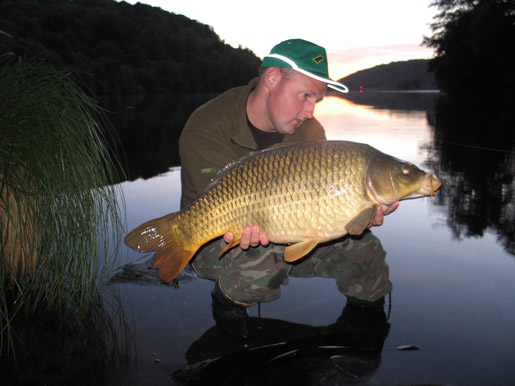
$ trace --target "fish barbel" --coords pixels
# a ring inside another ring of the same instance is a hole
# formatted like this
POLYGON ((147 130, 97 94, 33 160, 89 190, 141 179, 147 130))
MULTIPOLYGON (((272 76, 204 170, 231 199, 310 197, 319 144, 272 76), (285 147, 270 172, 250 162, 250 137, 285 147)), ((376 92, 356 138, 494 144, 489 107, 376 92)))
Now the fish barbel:
POLYGON ((154 252, 153 268, 158 267, 158 276, 165 281, 170 281, 178 275, 202 245, 230 231, 234 234, 234 241, 227 245, 220 255, 239 244, 244 226, 257 224, 272 243, 291 244, 285 248, 284 261, 292 262, 306 255, 319 243, 335 239, 347 234, 359 235, 365 230, 375 215, 379 204, 384 209, 395 201, 432 195, 441 185, 440 181, 411 164, 383 153, 366 144, 344 141, 320 141, 278 146, 252 153, 229 164, 221 171, 197 199, 181 210, 147 222, 132 230, 125 238, 126 245, 140 252, 154 252))

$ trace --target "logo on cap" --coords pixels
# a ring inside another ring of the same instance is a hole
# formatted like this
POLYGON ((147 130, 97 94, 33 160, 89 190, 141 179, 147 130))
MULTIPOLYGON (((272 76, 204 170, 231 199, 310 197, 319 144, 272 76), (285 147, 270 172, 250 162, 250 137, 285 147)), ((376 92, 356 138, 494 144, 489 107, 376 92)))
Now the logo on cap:
POLYGON ((319 56, 314 57, 312 60, 316 63, 318 64, 324 60, 324 57, 321 55, 317 55, 319 56))

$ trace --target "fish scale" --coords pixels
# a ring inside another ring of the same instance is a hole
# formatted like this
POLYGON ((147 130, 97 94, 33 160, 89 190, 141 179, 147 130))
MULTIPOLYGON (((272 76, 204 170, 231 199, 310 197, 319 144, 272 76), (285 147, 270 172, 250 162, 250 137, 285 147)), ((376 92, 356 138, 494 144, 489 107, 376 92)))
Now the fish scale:
POLYGON ((181 211, 144 223, 129 233, 124 240, 128 245, 141 252, 155 251, 154 266, 159 266, 159 276, 167 282, 177 275, 203 244, 230 231, 234 233, 234 241, 225 248, 222 253, 238 244, 245 226, 257 224, 272 243, 291 244, 286 247, 284 257, 286 261, 293 261, 304 256, 320 242, 331 240, 349 233, 354 234, 362 233, 375 215, 378 206, 386 206, 403 198, 431 195, 441 184, 435 177, 427 174, 413 165, 385 154, 368 145, 344 141, 321 141, 279 146, 250 154, 226 166, 209 185, 201 196, 181 211))

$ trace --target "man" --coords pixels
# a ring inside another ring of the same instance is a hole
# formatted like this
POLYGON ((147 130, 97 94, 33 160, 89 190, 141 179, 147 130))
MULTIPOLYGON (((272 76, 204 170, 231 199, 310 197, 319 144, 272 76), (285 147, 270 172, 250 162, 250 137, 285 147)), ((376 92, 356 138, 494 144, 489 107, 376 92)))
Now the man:
MULTIPOLYGON (((323 127, 313 116, 315 104, 324 98, 327 86, 341 92, 348 92, 345 86, 329 78, 326 52, 324 48, 301 39, 283 41, 275 46, 264 59, 258 77, 245 86, 232 89, 198 108, 188 120, 180 137, 179 148, 182 165, 182 190, 181 207, 185 206, 201 194, 212 178, 228 163, 253 151, 263 149, 276 143, 322 140, 326 139, 323 127)), ((297 265, 286 264, 281 256, 285 246, 270 245, 266 235, 260 233, 258 224, 250 224, 244 230, 239 247, 233 248, 222 259, 218 259, 218 253, 234 238, 231 232, 226 233, 222 240, 215 240, 202 248, 191 263, 198 275, 215 281, 214 303, 218 300, 248 306, 260 301, 273 300, 280 295, 280 285, 287 283, 289 275, 295 275, 295 270, 302 271, 303 276, 327 275, 327 266, 317 273, 305 267, 316 265, 319 269, 326 255, 336 256, 344 250, 351 251, 356 240, 349 238, 321 247, 297 265)), ((373 301, 382 297, 392 287, 387 277, 387 268, 379 241, 372 236, 370 232, 366 232, 360 244, 369 245, 375 251, 381 251, 378 265, 382 275, 386 273, 385 279, 381 281, 381 287, 368 295, 341 289, 346 295, 373 301)), ((382 225, 384 213, 380 209, 370 225, 382 225)), ((350 251, 343 259, 361 259, 362 247, 357 255, 350 251)), ((385 212, 389 213, 397 207, 397 202, 385 212)))

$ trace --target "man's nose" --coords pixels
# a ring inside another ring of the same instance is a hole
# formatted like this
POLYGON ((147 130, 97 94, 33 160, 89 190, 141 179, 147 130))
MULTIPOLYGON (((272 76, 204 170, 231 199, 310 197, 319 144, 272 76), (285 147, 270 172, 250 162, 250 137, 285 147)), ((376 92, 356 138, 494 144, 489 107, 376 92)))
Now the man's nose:
POLYGON ((315 105, 314 103, 306 103, 304 107, 303 116, 307 119, 313 119, 313 116, 315 105))

